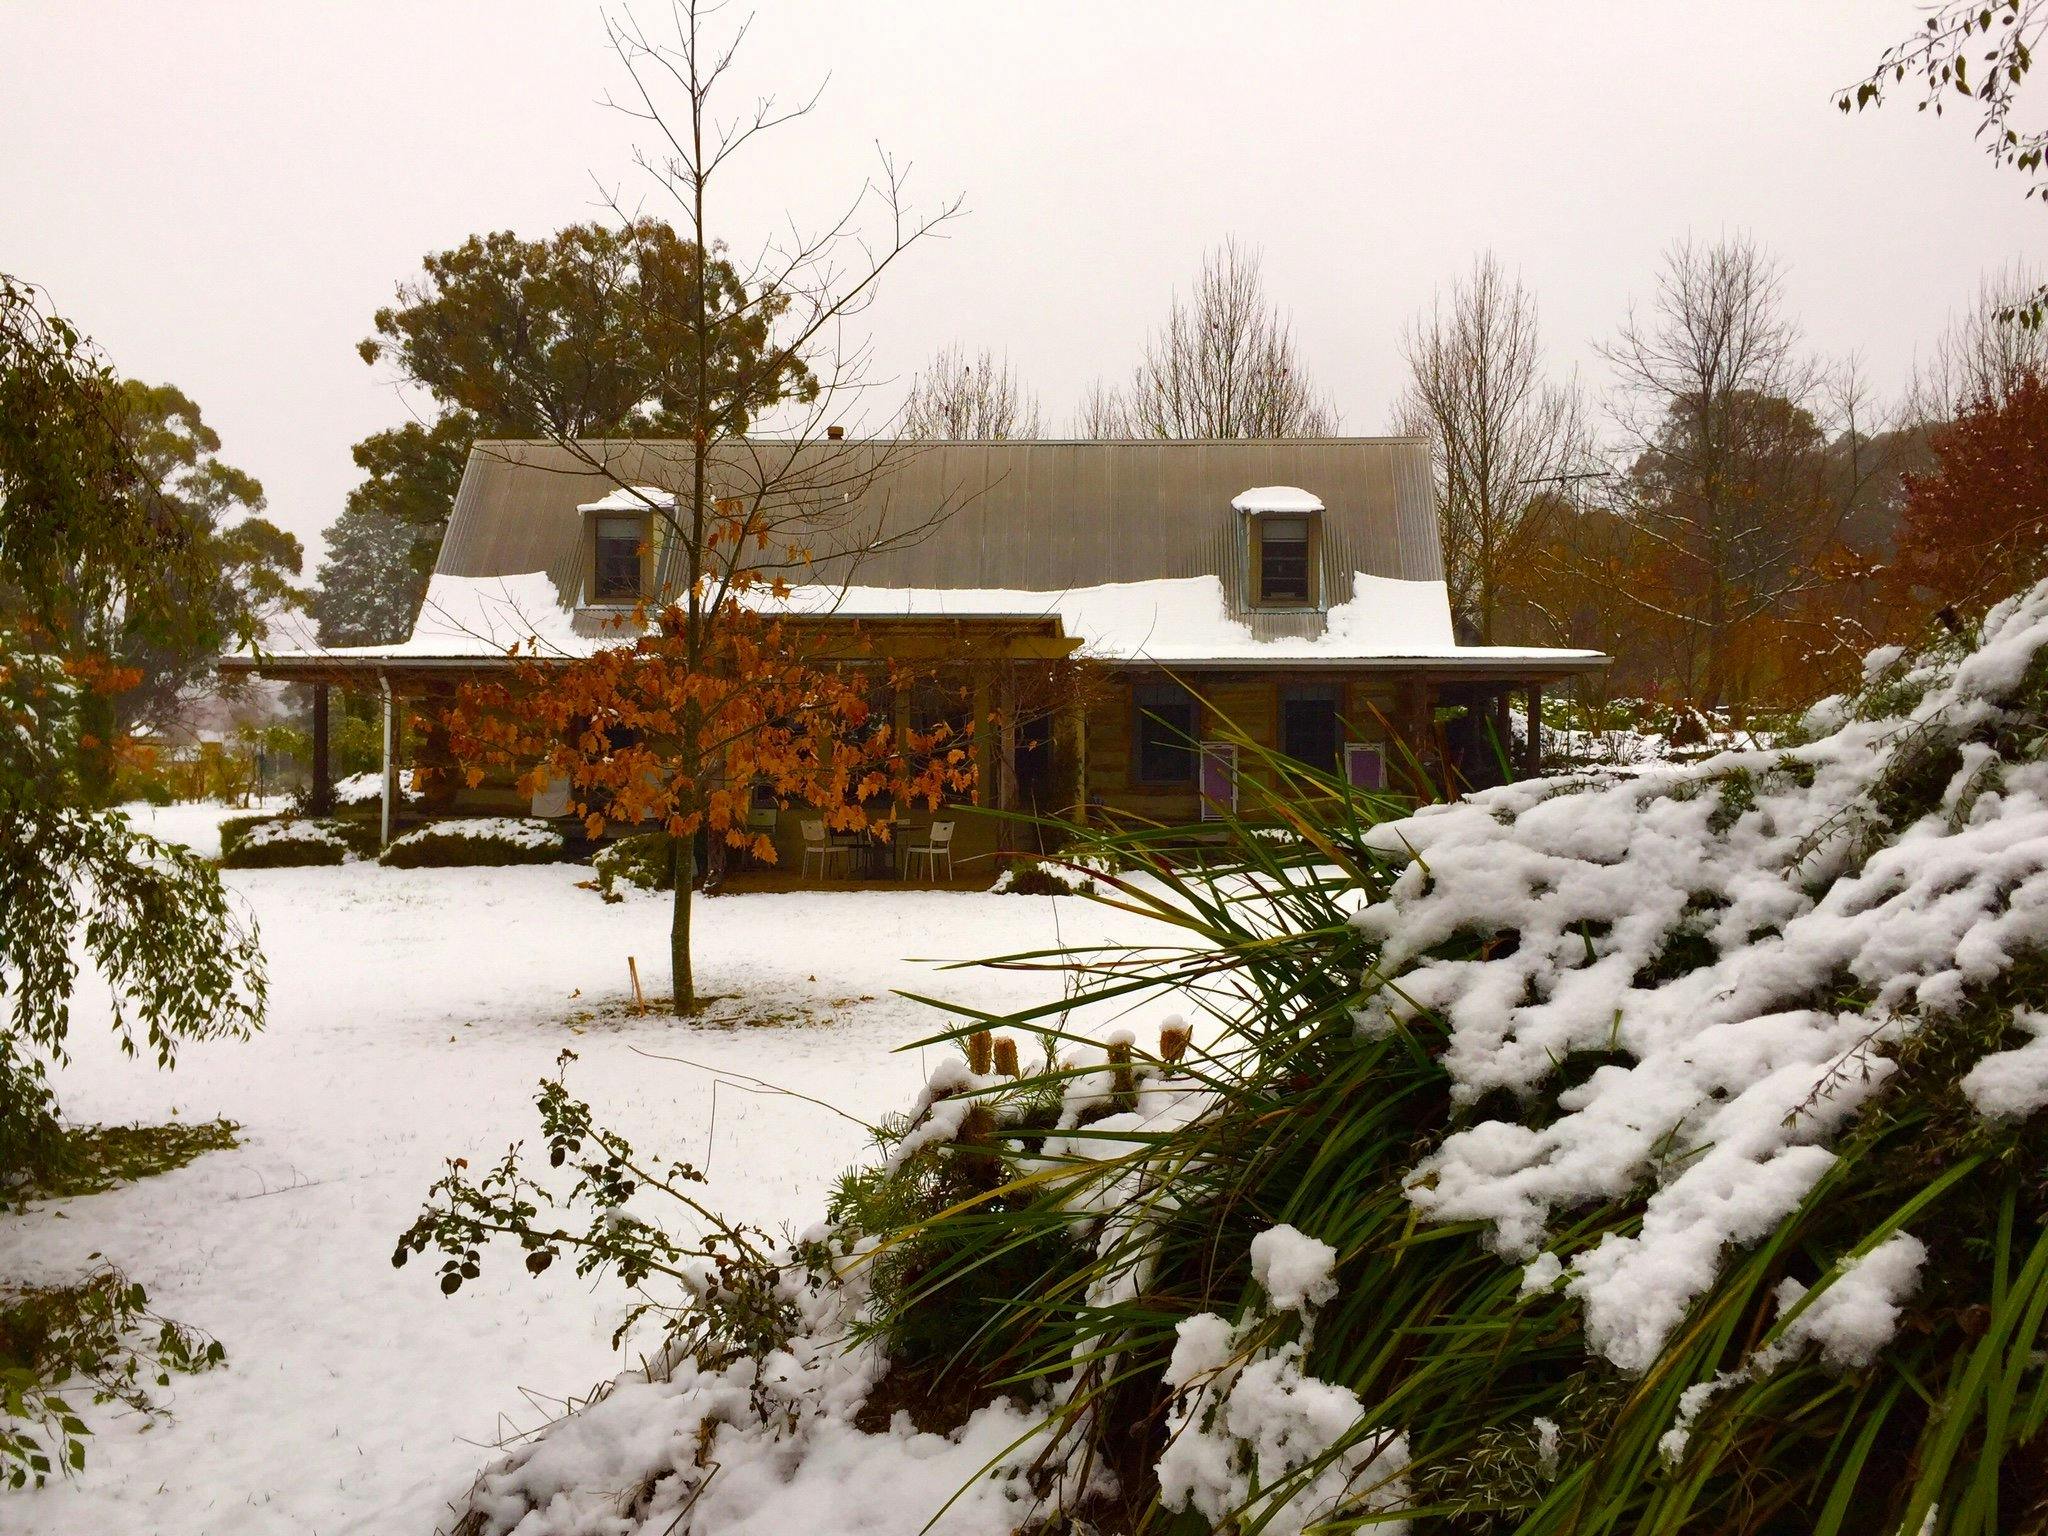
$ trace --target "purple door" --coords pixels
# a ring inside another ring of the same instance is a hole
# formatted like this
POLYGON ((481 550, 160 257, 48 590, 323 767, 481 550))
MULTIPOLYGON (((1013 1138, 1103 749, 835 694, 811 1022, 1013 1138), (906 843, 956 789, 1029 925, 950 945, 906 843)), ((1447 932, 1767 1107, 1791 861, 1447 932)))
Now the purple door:
POLYGON ((1344 747, 1344 758, 1346 781, 1353 789, 1376 792, 1385 788, 1384 755, 1380 747, 1352 742, 1344 747))
POLYGON ((1199 783, 1202 820, 1219 819, 1235 813, 1237 801, 1237 747, 1233 743, 1203 742, 1200 751, 1200 774, 1199 783))

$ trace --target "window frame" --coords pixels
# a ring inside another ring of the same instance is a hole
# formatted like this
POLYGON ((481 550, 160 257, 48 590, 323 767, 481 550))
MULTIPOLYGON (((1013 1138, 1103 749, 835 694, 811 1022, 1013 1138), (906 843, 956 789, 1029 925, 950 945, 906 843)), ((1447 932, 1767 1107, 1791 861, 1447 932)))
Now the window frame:
POLYGON ((1248 580, 1252 607, 1280 611, 1320 611, 1322 607, 1321 559, 1322 515, 1313 511, 1296 513, 1264 513, 1248 515, 1248 580), (1305 567, 1304 596, 1273 597, 1267 593, 1265 560, 1266 532, 1269 525, 1283 522, 1302 526, 1305 567))
POLYGON ((1176 789, 1199 786, 1201 705, 1191 690, 1172 679, 1131 683, 1129 783, 1134 787, 1176 789), (1148 776, 1145 751, 1148 724, 1168 732, 1167 746, 1184 760, 1184 766, 1172 776, 1156 777, 1148 776), (1160 707, 1185 705, 1188 725, 1184 733, 1167 720, 1160 707))
POLYGON ((596 607, 630 607, 651 597, 653 571, 653 518, 649 511, 604 511, 587 513, 586 546, 588 573, 586 605, 596 607), (635 590, 628 594, 608 593, 600 589, 601 574, 600 553, 607 536, 603 526, 607 524, 631 523, 635 526, 638 555, 638 572, 635 590))

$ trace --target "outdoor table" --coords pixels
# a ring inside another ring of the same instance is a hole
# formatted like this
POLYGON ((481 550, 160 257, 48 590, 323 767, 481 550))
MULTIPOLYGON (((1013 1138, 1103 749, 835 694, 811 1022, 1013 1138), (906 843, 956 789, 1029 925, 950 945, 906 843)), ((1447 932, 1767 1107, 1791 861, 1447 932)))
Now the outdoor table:
POLYGON ((884 844, 868 830, 831 833, 833 844, 848 849, 848 878, 887 878, 893 874, 893 856, 890 845, 884 844))

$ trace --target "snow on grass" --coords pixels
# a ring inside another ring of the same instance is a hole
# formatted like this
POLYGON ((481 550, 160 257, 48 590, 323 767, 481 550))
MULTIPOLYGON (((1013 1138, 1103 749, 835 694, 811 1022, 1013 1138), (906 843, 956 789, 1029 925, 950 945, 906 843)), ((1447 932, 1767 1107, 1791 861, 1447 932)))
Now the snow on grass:
POLYGON ((2029 1115, 2048 1105, 2048 1013, 2023 1009, 2015 1013, 2014 1023, 2034 1035, 2027 1043, 2011 1050, 1993 1053, 1980 1060, 1962 1080, 1961 1089, 1981 1114, 1995 1118, 2015 1118, 2029 1115))
MULTIPOLYGON (((992 1011, 1039 1001, 1056 982, 1015 972, 941 975, 907 957, 957 959, 1107 935, 1115 914, 1073 902, 1052 901, 916 890, 727 896, 696 907, 698 978, 717 1020, 789 1019, 713 1026, 630 1013, 629 953, 654 990, 666 973, 667 900, 637 894, 614 906, 575 888, 579 865, 397 870, 363 862, 328 868, 228 871, 224 878, 258 918, 272 978, 269 1028, 252 1042, 188 1045, 171 1074, 123 1059, 113 1048, 98 984, 83 987, 72 1033, 77 1059, 56 1078, 66 1113, 84 1122, 227 1116, 243 1125, 243 1145, 141 1183, 0 1218, 8 1277, 35 1282, 79 1273, 96 1250, 134 1275, 164 1314, 215 1333, 229 1349, 228 1367, 164 1393, 175 1417, 153 1430, 100 1414, 86 1472, 38 1493, 11 1495, 0 1525, 47 1534, 432 1531, 506 1434, 529 1429, 629 1364, 607 1341, 627 1298, 617 1283, 496 1265, 448 1299, 421 1268, 392 1269, 391 1249, 447 1157, 496 1158, 511 1140, 537 1136, 530 1094, 565 1046, 577 1052, 569 1082, 640 1146, 707 1166, 709 1204, 770 1228, 813 1217, 833 1176, 867 1146, 863 1128, 823 1108, 760 1088, 761 1079, 872 1119, 903 1104, 951 1050, 890 1054, 945 1022, 891 988, 969 996, 992 1011)), ((837 1495, 844 1530, 899 1516, 913 1489, 876 1474, 837 1495)), ((205 846, 225 808, 176 806, 137 814, 143 825, 205 846)), ((929 1482, 949 1492, 980 1450, 932 1445, 929 1482)), ((821 1470, 812 1496, 826 1499, 834 1481, 821 1470)))
POLYGON ((1337 1293, 1334 1272, 1336 1253, 1330 1245, 1283 1224, 1268 1229, 1252 1239, 1250 1252, 1253 1274, 1275 1311, 1295 1311, 1324 1305, 1337 1293))
POLYGON ((275 813, 284 809, 290 803, 283 796, 254 800, 247 806, 233 806, 211 801, 180 802, 159 806, 140 802, 123 805, 119 808, 140 831, 170 842, 181 844, 204 857, 217 858, 220 853, 220 823, 237 818, 275 813))

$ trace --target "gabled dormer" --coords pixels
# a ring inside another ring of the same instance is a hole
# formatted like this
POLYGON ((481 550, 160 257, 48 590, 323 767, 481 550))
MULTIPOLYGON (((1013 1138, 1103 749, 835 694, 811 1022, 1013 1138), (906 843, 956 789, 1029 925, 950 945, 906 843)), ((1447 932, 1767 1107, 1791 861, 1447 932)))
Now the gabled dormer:
POLYGON ((1329 604, 1321 580, 1322 523, 1326 511, 1322 500, 1313 493, 1293 486, 1270 486, 1250 488, 1233 499, 1232 506, 1241 516, 1246 587, 1243 600, 1247 608, 1271 611, 1322 612, 1329 604))
POLYGON ((579 606, 589 608, 629 608, 656 595, 656 510, 673 510, 674 494, 654 487, 618 487, 600 500, 581 505, 584 578, 579 606))

